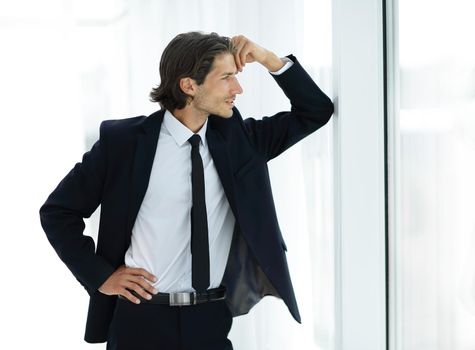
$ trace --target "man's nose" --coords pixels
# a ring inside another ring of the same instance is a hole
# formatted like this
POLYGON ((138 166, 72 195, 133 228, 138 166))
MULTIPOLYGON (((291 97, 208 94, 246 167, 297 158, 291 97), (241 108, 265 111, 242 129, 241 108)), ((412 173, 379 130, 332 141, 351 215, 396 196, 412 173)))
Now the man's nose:
POLYGON ((233 87, 233 94, 242 94, 243 92, 243 90, 237 79, 235 81, 235 85, 233 87))

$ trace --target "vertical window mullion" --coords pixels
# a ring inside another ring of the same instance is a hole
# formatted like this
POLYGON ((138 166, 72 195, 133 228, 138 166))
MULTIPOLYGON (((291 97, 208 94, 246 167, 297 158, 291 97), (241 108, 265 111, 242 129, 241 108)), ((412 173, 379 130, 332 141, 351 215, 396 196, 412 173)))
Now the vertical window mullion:
POLYGON ((385 173, 383 39, 382 1, 378 0, 335 0, 333 4, 333 59, 334 77, 333 94, 336 107, 334 130, 335 217, 336 297, 336 348, 343 350, 363 349, 368 350, 386 349, 386 284, 385 173))

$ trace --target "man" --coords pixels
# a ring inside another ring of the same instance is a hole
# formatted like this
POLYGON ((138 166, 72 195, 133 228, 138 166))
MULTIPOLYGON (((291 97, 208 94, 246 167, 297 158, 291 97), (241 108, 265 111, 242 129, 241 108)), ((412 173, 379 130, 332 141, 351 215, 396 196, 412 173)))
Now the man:
POLYGON ((333 112, 333 103, 317 86, 292 54, 280 60, 274 53, 241 35, 229 39, 213 33, 190 32, 178 35, 165 48, 160 63, 161 84, 151 92, 151 100, 163 107, 152 115, 101 122, 100 138, 50 195, 40 210, 41 223, 52 246, 90 296, 85 340, 92 343, 108 341, 108 349, 233 349, 228 337, 233 316, 245 314, 267 294, 283 299, 296 321, 301 322, 291 282, 285 255, 286 248, 277 222, 268 173, 267 162, 327 123, 333 112), (251 62, 258 62, 268 70, 291 102, 291 110, 257 120, 250 118, 244 120, 234 105, 235 97, 243 92, 235 76, 251 62), (84 219, 90 217, 100 204, 101 214, 96 251, 92 238, 83 235, 84 219))

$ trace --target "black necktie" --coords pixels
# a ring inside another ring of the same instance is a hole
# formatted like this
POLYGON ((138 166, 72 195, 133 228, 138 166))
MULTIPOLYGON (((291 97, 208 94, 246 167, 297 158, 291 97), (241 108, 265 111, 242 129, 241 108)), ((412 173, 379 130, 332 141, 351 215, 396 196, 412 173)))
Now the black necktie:
POLYGON ((192 146, 191 154, 192 166, 192 198, 191 221, 191 242, 192 264, 192 286, 198 292, 206 291, 209 286, 210 273, 209 262, 208 230, 207 217, 205 198, 205 189, 203 165, 199 150, 200 138, 199 134, 195 134, 188 140, 192 146))

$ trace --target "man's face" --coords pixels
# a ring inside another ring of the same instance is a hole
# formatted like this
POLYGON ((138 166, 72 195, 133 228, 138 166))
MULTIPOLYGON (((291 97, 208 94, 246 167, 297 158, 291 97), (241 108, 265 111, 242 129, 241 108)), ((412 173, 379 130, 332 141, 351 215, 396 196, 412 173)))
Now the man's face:
POLYGON ((226 118, 231 117, 233 113, 232 108, 234 104, 233 102, 237 94, 241 94, 243 91, 236 77, 237 71, 233 55, 225 53, 215 57, 214 63, 203 84, 197 87, 197 91, 192 103, 194 108, 203 113, 217 115, 226 118))

